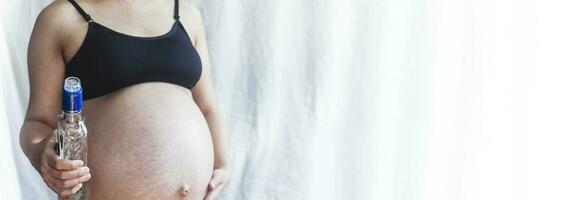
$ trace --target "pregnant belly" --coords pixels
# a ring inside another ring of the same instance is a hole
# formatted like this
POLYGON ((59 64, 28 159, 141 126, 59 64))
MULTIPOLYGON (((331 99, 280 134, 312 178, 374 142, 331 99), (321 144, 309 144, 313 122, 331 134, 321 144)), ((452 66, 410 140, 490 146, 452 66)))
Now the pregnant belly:
POLYGON ((190 90, 177 86, 164 83, 144 83, 126 88, 105 96, 85 102, 84 111, 89 131, 89 141, 88 164, 91 169, 92 179, 86 184, 89 191, 89 199, 93 200, 100 199, 201 199, 205 193, 213 168, 213 148, 209 130, 205 120, 192 98, 190 90), (189 186, 186 196, 182 195, 184 186, 189 186))

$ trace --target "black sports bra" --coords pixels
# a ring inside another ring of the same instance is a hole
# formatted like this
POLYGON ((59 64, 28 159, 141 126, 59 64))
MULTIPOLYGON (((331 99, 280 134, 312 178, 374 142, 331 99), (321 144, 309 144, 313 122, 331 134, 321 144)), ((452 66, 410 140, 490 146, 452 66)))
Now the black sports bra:
POLYGON ((193 46, 189 36, 179 20, 178 0, 175 0, 174 17, 175 21, 169 31, 164 35, 152 37, 137 37, 117 32, 93 21, 89 15, 73 0, 68 0, 88 23, 88 29, 84 41, 77 52, 66 65, 65 77, 74 76, 81 80, 83 88, 85 100, 105 95, 125 87, 144 82, 165 82, 175 84, 190 89, 198 82, 202 72, 202 64, 198 53, 193 46))

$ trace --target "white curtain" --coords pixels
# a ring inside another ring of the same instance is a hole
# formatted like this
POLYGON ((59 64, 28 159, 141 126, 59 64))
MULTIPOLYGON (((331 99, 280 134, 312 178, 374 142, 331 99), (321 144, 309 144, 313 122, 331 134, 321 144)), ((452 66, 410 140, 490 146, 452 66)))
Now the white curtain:
MULTIPOLYGON (((195 0, 204 17, 211 57, 215 89, 230 132, 230 151, 232 156, 233 176, 221 199, 357 199, 446 200, 567 199, 568 178, 566 152, 568 111, 566 47, 568 45, 565 8, 561 1, 511 0, 330 0, 243 1, 195 0)), ((29 164, 19 147, 18 136, 28 97, 26 62, 26 49, 33 22, 38 13, 49 1, 6 1, 1 1, 0 58, 1 72, 0 126, 0 199, 45 199, 54 197, 29 164)))

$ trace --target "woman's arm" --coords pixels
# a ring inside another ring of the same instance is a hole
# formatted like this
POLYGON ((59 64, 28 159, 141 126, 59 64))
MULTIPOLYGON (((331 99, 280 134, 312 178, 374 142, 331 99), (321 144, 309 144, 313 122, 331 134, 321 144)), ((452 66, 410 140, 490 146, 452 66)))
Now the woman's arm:
POLYGON ((52 147, 55 143, 54 131, 57 123, 57 116, 60 111, 60 107, 64 75, 64 63, 62 52, 61 38, 65 36, 65 22, 70 19, 61 16, 68 14, 61 3, 67 2, 56 1, 44 9, 37 18, 30 40, 28 48, 28 64, 30 87, 30 97, 27 112, 20 133, 20 141, 22 149, 34 167, 40 174, 48 186, 60 195, 64 196, 72 194, 82 187, 82 182, 89 180, 90 176, 86 167, 81 167, 83 161, 67 161, 59 158, 52 147))
POLYGON ((222 116, 219 110, 215 99, 211 76, 211 70, 209 57, 203 23, 201 16, 196 8, 190 6, 189 18, 192 23, 190 28, 196 36, 195 39, 195 46, 200 56, 202 64, 202 74, 200 80, 192 90, 194 100, 204 115, 210 129, 214 147, 214 170, 211 181, 209 185, 209 190, 205 199, 215 199, 219 194, 227 183, 230 176, 230 164, 229 162, 227 134, 226 130, 223 124, 222 116))
POLYGON ((52 132, 56 127, 57 120, 57 116, 60 110, 61 94, 61 89, 63 85, 64 73, 64 62, 62 54, 62 47, 59 38, 62 29, 58 28, 56 9, 51 5, 44 9, 37 18, 30 40, 28 48, 28 71, 30 87, 30 97, 24 123, 21 130, 20 136, 20 140, 23 151, 28 157, 34 166, 39 171, 37 163, 41 149, 41 143, 51 136, 52 132))

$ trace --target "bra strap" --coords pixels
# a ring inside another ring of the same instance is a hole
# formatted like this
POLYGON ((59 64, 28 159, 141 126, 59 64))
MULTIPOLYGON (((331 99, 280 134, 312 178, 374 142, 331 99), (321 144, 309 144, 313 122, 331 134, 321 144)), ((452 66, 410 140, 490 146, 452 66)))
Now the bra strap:
POLYGON ((179 18, 179 0, 175 0, 174 14, 174 18, 176 21, 179 20, 180 16, 179 18))
MULTIPOLYGON (((82 16, 87 22, 89 22, 93 21, 89 15, 79 6, 80 5, 76 3, 75 0, 68 0, 68 3, 69 1, 82 16)), ((177 0, 176 1, 177 3, 177 0)))

